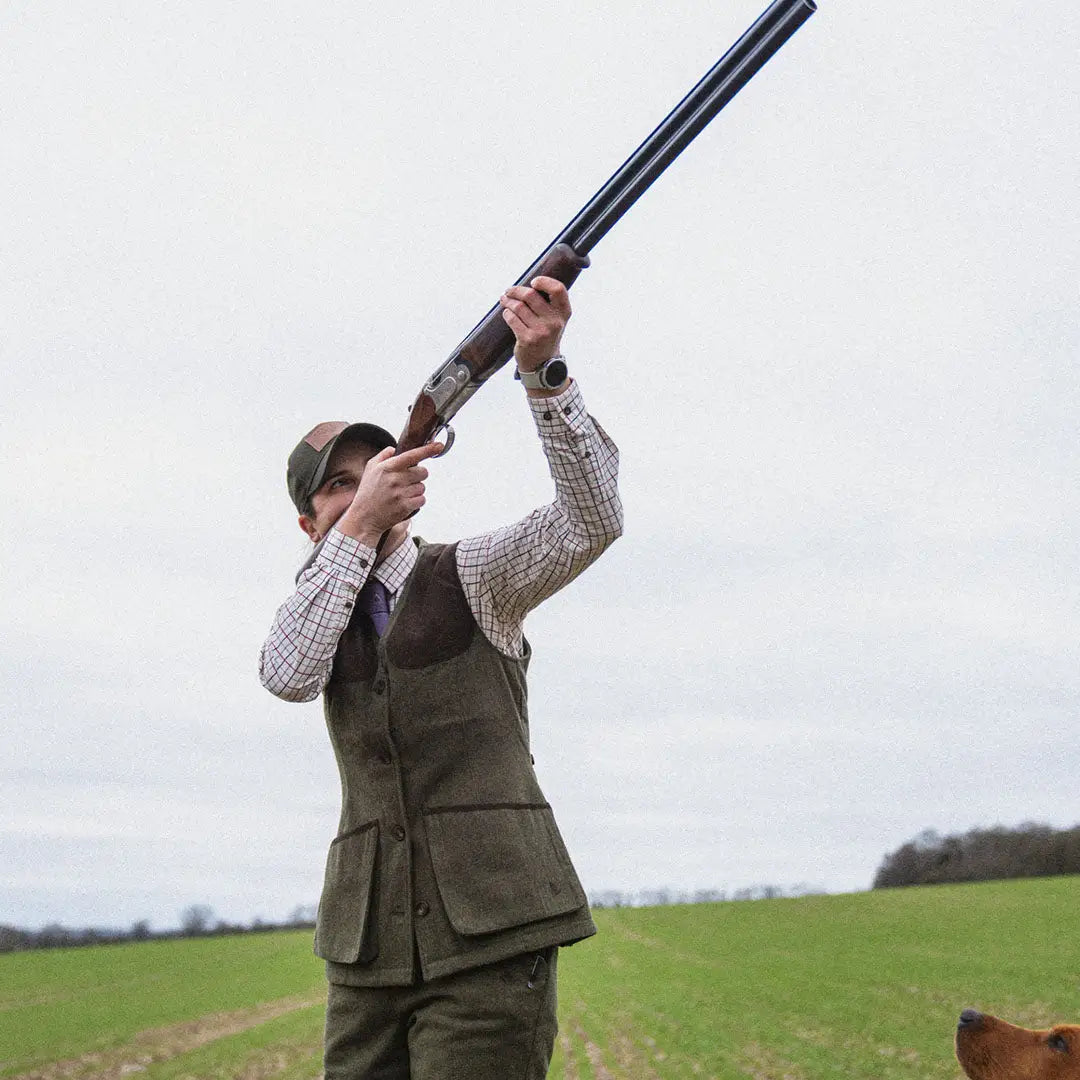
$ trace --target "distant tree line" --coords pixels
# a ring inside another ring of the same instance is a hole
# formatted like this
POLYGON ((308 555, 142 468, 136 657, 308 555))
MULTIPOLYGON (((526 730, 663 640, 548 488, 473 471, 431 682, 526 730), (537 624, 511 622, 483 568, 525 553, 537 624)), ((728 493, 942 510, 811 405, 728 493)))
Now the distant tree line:
MULTIPOLYGON (((315 928, 316 906, 298 906, 285 922, 266 922, 257 917, 249 924, 219 920, 209 905, 193 904, 181 911, 179 928, 154 931, 147 920, 138 920, 127 929, 69 928, 55 922, 35 931, 0 924, 0 953, 37 949, 48 949, 263 932, 286 929, 315 928)), ((604 890, 591 895, 590 902, 594 908, 636 907, 751 900, 805 895, 812 890, 802 885, 785 888, 774 885, 755 885, 727 892, 715 889, 701 889, 688 892, 660 888, 635 892, 604 890)))
POLYGON ((792 897, 808 895, 814 891, 809 886, 802 884, 789 887, 765 884, 739 888, 732 891, 714 889, 682 890, 656 889, 628 892, 617 890, 604 890, 596 892, 588 898, 592 908, 607 908, 665 906, 676 904, 696 904, 792 897))
POLYGON ((286 929, 314 928, 316 910, 314 906, 298 906, 285 922, 267 922, 256 916, 249 924, 219 920, 210 906, 196 903, 181 911, 179 928, 155 931, 147 920, 138 920, 127 929, 69 928, 55 922, 35 931, 0 924, 0 953, 37 949, 48 949, 220 935, 264 932, 286 929))
POLYGON ((1057 829, 1038 823, 1025 823, 1013 828, 1000 826, 984 829, 974 829, 961 835, 942 836, 930 829, 885 857, 874 878, 873 888, 967 882, 1034 877, 1080 874, 1080 825, 1067 829, 1057 829))

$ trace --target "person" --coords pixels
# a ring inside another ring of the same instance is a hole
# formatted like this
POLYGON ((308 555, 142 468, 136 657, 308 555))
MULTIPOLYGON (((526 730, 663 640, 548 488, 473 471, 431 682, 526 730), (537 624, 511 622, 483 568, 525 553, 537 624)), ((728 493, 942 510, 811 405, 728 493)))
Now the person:
POLYGON ((502 316, 515 335, 515 360, 555 486, 555 499, 515 524, 453 544, 428 544, 410 537, 411 515, 425 504, 426 461, 443 449, 438 442, 394 456, 394 437, 373 423, 323 422, 306 435, 290 455, 286 482, 304 531, 317 547, 278 613, 260 655, 260 680, 275 696, 307 702, 320 694, 344 789, 339 830, 329 849, 315 935, 315 953, 325 960, 329 984, 324 1049, 325 1080, 536 1080, 546 1075, 556 1038, 557 949, 596 933, 587 900, 537 778, 530 751, 525 677, 532 649, 523 634, 525 615, 587 568, 622 532, 617 448, 585 409, 579 386, 567 374, 559 348, 571 309, 566 288, 553 278, 539 277, 502 295, 502 316))

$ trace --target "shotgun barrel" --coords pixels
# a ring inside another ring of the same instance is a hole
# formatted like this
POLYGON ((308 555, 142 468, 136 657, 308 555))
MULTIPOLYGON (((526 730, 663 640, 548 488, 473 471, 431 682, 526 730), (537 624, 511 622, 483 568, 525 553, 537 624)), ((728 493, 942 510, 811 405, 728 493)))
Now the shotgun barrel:
MULTIPOLYGON (((515 283, 526 284, 539 275, 552 276, 568 287, 589 264, 589 252, 693 140, 816 10, 816 0, 775 0, 755 22, 685 96, 597 192, 515 283)), ((515 340, 497 304, 488 311, 429 380, 411 408, 409 420, 399 440, 398 452, 425 444, 445 430, 448 450, 454 436, 448 422, 480 386, 512 357, 515 340)))
POLYGON ((553 244, 564 243, 584 257, 635 202, 816 9, 815 0, 776 0, 685 96, 556 238, 553 244))

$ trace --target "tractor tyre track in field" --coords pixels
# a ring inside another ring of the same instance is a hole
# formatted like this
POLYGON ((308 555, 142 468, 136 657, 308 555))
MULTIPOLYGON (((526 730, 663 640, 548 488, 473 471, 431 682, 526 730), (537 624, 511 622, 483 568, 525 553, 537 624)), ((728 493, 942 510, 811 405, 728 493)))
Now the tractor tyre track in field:
POLYGON ((609 1070, 605 1062, 602 1048, 592 1040, 579 1020, 575 1018, 575 1033, 581 1040, 593 1074, 594 1080, 615 1080, 614 1074, 609 1070))
POLYGON ((623 925, 616 924, 607 928, 608 932, 624 940, 672 958, 683 964, 695 967, 712 967, 713 963, 708 956, 704 956, 699 952, 694 952, 674 946, 671 942, 648 936, 623 925))
MULTIPOLYGON (((123 1045, 65 1060, 47 1064, 10 1078, 10 1080, 124 1080, 143 1071, 151 1065, 185 1054, 215 1041, 250 1029, 289 1013, 321 1004, 324 998, 316 997, 288 998, 266 1003, 247 1009, 211 1014, 191 1020, 139 1032, 123 1045)), ((243 1080, 263 1080, 291 1064, 285 1054, 271 1053, 261 1061, 254 1061, 242 1073, 243 1080)))
MULTIPOLYGON (((603 1049, 593 1041, 583 1023, 582 1015, 585 1009, 584 1001, 575 1003, 577 1010, 569 1015, 567 1023, 585 1053, 594 1080, 616 1080, 615 1076, 610 1070, 605 1062, 603 1049)), ((579 1075, 574 1054, 574 1042, 563 1030, 559 1039, 565 1058, 564 1080, 578 1080, 579 1075)))
POLYGON ((580 1080, 580 1076, 578 1071, 572 1042, 565 1030, 560 1030, 558 1037, 558 1043, 563 1055, 563 1080, 580 1080))
POLYGON ((805 1073, 796 1065, 786 1060, 770 1049, 758 1043, 752 1043, 744 1047, 740 1065, 745 1074, 753 1080, 806 1080, 805 1073))
MULTIPOLYGON (((585 1025, 586 1005, 578 1001, 575 1010, 566 1018, 566 1030, 559 1030, 559 1044, 564 1060, 563 1080, 580 1080, 577 1053, 583 1053, 593 1080, 661 1080, 653 1065, 664 1061, 668 1056, 651 1037, 638 1034, 631 1030, 629 1017, 623 1014, 615 1018, 605 1047, 600 1045, 590 1034, 585 1025)), ((695 1075, 703 1073, 699 1065, 690 1063, 695 1075)))
MULTIPOLYGON (((659 1074, 652 1068, 651 1058, 655 1060, 651 1051, 646 1049, 630 1034, 625 1030, 619 1030, 612 1039, 612 1049, 616 1063, 624 1076, 631 1077, 635 1080, 660 1080, 659 1074)), ((661 1061, 665 1056, 661 1050, 659 1057, 661 1061)), ((654 1045, 653 1040, 646 1040, 654 1045)))

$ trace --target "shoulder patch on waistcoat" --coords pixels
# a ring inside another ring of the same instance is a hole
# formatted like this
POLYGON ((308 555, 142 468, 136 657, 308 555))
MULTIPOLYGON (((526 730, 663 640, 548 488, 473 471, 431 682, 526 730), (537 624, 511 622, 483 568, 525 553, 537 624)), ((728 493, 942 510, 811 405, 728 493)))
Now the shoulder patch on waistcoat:
POLYGON ((425 545, 420 550, 407 591, 386 640, 387 660, 400 669, 419 669, 456 657, 468 649, 477 626, 462 587, 456 565, 456 544, 448 545, 425 545))

